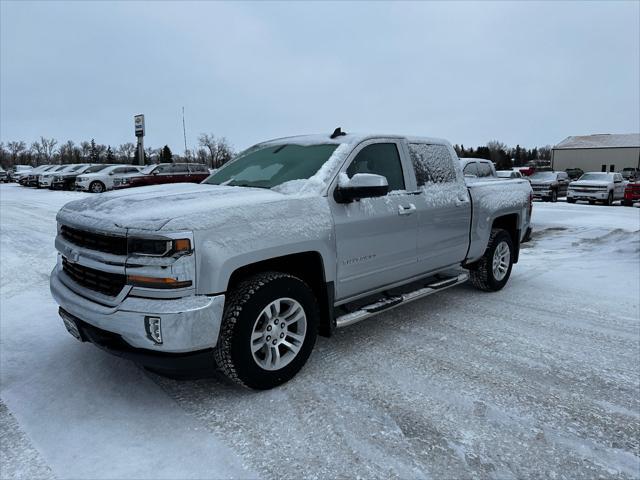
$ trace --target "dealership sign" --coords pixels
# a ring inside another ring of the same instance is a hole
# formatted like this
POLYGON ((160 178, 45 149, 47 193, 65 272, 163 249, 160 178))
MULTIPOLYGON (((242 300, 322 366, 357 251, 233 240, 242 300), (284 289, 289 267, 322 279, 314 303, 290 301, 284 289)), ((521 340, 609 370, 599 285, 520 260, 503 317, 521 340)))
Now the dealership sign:
POLYGON ((140 114, 142 115, 134 115, 135 134, 137 137, 141 137, 145 135, 144 115, 140 114))

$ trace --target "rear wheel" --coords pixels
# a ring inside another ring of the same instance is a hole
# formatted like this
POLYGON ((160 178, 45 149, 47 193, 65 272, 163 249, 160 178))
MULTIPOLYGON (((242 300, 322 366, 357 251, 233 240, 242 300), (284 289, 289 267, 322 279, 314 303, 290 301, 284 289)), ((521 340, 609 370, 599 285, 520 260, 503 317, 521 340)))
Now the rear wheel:
POLYGON ((246 279, 233 289, 226 303, 217 346, 214 351, 215 359, 218 366, 229 379, 248 388, 263 390, 273 388, 286 382, 295 376, 304 365, 309 357, 316 341, 319 312, 317 301, 311 289, 300 279, 289 274, 277 272, 265 272, 246 279))
POLYGON ((595 204, 595 200, 588 200, 588 202, 590 205, 594 205, 595 204))
POLYGON ((557 190, 552 190, 550 199, 552 203, 553 202, 557 202, 558 196, 557 190))
POLYGON ((482 258, 469 268, 471 283, 477 288, 486 291, 497 291, 503 288, 509 279, 512 268, 514 256, 514 248, 512 239, 508 232, 503 229, 492 229, 487 248, 482 258))
POLYGON ((91 183, 89 188, 92 193, 101 193, 105 191, 106 190, 105 186, 102 182, 98 181, 95 181, 91 183))
POLYGON ((577 201, 573 198, 567 198, 566 202, 567 201, 569 203, 574 203, 577 201))

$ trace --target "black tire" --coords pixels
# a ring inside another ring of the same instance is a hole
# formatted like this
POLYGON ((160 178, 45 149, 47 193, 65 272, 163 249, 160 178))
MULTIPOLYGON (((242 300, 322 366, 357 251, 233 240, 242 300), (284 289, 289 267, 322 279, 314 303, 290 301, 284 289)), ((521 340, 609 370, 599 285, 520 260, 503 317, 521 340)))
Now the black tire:
POLYGON ((573 198, 567 198, 566 202, 567 201, 569 203, 574 203, 577 201, 573 198))
POLYGON ((106 189, 105 185, 100 181, 94 181, 90 184, 89 189, 89 191, 93 193, 101 193, 105 191, 106 189))
POLYGON ((624 199, 623 201, 622 199, 622 204, 623 206, 627 206, 629 207, 633 206, 633 202, 629 200, 624 199))
POLYGON ((557 190, 552 190, 551 197, 550 196, 550 201, 554 203, 557 202, 558 196, 557 190))
POLYGON ((613 204, 613 192, 609 192, 607 199, 607 200, 604 201, 604 204, 608 206, 612 206, 613 204))
POLYGON ((218 342, 214 350, 215 362, 224 375, 234 382, 248 388, 259 390, 271 389, 286 382, 295 376, 308 360, 316 340, 319 320, 319 309, 317 301, 312 291, 305 282, 292 275, 279 272, 264 272, 248 278, 233 288, 226 301, 218 342), (298 353, 289 363, 279 370, 265 370, 254 360, 250 345, 250 340, 254 325, 262 310, 273 301, 284 296, 298 301, 304 310, 307 322, 305 337, 298 353))
POLYGON ((482 258, 469 267, 471 283, 480 290, 493 292, 501 290, 508 281, 512 269, 515 251, 511 237, 505 229, 492 229, 487 248, 482 258), (509 249, 510 257, 508 268, 505 276, 501 280, 497 280, 494 275, 493 268, 493 259, 496 249, 502 242, 506 243, 509 249))
POLYGON ((595 200, 588 200, 589 205, 593 205, 597 202, 595 200))

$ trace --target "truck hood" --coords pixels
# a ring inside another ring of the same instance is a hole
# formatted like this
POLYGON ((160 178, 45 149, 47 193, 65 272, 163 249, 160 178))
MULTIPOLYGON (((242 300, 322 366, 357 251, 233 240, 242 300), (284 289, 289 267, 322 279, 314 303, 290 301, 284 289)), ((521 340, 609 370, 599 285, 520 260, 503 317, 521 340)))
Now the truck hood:
POLYGON ((90 227, 98 230, 117 231, 125 229, 159 231, 197 230, 211 228, 222 223, 235 213, 250 211, 259 217, 265 209, 265 204, 296 201, 292 196, 265 189, 185 183, 142 187, 100 194, 89 198, 70 202, 60 210, 57 217, 59 222, 67 224, 90 227))
POLYGON ((606 181, 581 180, 583 181, 574 181, 570 183, 570 186, 575 187, 606 187, 610 185, 610 182, 606 181))

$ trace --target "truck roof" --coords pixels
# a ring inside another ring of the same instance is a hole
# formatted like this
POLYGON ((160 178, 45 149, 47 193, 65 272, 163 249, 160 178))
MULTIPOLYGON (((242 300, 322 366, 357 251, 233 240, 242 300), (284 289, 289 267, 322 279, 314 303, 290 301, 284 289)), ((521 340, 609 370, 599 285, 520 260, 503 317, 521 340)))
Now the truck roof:
POLYGON ((417 142, 435 144, 449 145, 449 141, 438 138, 392 134, 370 134, 348 133, 332 138, 330 133, 324 134, 312 134, 284 137, 274 139, 258 143, 261 145, 292 143, 300 145, 335 144, 346 144, 355 145, 367 140, 379 138, 383 138, 404 139, 411 143, 417 142))

